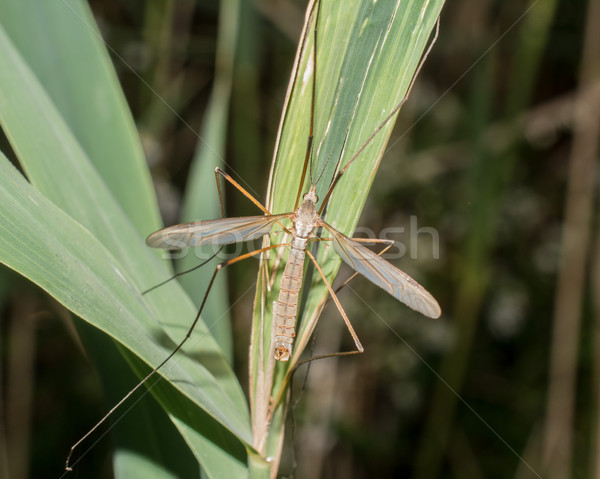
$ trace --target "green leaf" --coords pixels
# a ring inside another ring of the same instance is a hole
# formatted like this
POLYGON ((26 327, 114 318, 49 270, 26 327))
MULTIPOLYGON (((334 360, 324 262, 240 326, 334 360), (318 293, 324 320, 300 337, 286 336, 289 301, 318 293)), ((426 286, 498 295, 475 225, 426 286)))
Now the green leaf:
MULTIPOLYGON (((444 1, 423 2, 418 0, 375 2, 352 1, 340 2, 322 0, 317 29, 317 60, 313 70, 313 22, 304 32, 304 46, 299 57, 299 66, 280 128, 280 136, 271 171, 268 208, 274 213, 292 211, 297 197, 309 134, 313 72, 316 71, 316 84, 312 162, 303 191, 307 192, 311 183, 316 183, 318 196, 323 200, 337 170, 347 164, 405 96, 444 1)), ((356 226, 394 121, 392 118, 379 132, 341 178, 328 203, 324 219, 341 232, 350 235, 356 226)), ((253 353, 253 376, 256 380, 253 399, 255 412, 267 409, 256 405, 269 399, 260 392, 265 388, 260 383, 261 373, 268 378, 272 353, 270 346, 272 303, 276 299, 283 266, 283 260, 274 279, 275 288, 266 294, 261 282, 255 302, 253 339, 263 348, 255 347, 253 353), (267 331, 259 341, 261 329, 267 331)), ((328 296, 328 291, 317 272, 313 272, 312 277, 305 278, 304 287, 309 289, 295 341, 295 353, 290 363, 276 367, 274 396, 278 396, 285 373, 295 364, 307 342, 328 296)), ((333 282, 342 261, 332 249, 321 245, 318 250, 317 259, 329 281, 333 282)), ((272 421, 272 434, 278 435, 282 422, 272 421)), ((271 236, 272 245, 282 241, 280 233, 271 236)), ((255 429, 262 419, 256 415, 252 420, 255 429)), ((273 448, 281 447, 277 441, 272 440, 273 448)), ((276 451, 269 448, 268 455, 277 455, 276 451)))
MULTIPOLYGON (((177 284, 171 284, 144 297, 139 293, 170 276, 167 267, 146 247, 142 238, 123 212, 36 79, 0 28, 0 63, 5 67, 0 72, 0 120, 15 152, 33 184, 51 200, 84 226, 89 237, 74 233, 75 229, 59 221, 37 231, 37 249, 19 248, 20 243, 29 241, 28 226, 15 227, 18 234, 2 231, 5 243, 18 250, 7 250, 1 260, 41 286, 71 310, 120 342, 149 365, 158 365, 184 336, 196 313, 196 308, 177 284), (44 268, 27 269, 41 255, 54 260, 59 257, 60 262, 46 264, 44 268), (64 259, 57 252, 79 240, 78 249, 64 252, 64 259), (82 269, 67 270, 64 264, 81 263, 82 269), (113 266, 110 272, 96 269, 107 265, 113 266), (86 276, 105 272, 93 281, 86 276), (61 281, 52 281, 57 274, 66 275, 61 281), (76 235, 68 241, 63 234, 68 232, 76 235), (97 305, 107 303, 110 307, 99 309, 97 305), (92 294, 92 290, 103 295, 99 298, 92 294)), ((162 372, 183 393, 242 441, 249 442, 250 435, 247 406, 241 387, 204 323, 199 322, 186 352, 200 361, 180 355, 168 364, 162 372)), ((206 442, 201 420, 184 436, 199 459, 206 442)), ((48 218, 33 218, 48 213, 42 209, 29 211, 21 220, 36 224, 48 218)), ((2 207, 10 207, 4 201, 2 207)))
MULTIPOLYGON (((94 236, 28 184, 3 155, 0 155, 0 214, 4 220, 0 224, 0 262, 17 271, 34 282, 74 313, 105 332, 143 360, 146 365, 156 365, 172 351, 173 344, 165 339, 152 307, 132 283, 125 269, 94 236)), ((222 377, 216 377, 188 356, 180 355, 166 365, 160 374, 170 381, 159 381, 151 388, 159 401, 168 411, 197 458, 204 459, 207 444, 214 443, 210 436, 224 437, 225 431, 219 432, 218 421, 235 434, 239 439, 246 442, 249 435, 246 411, 235 403, 218 382, 222 377)), ((234 454, 228 461, 220 460, 221 467, 228 467, 241 461, 234 454)), ((210 477, 221 477, 208 468, 210 477)), ((207 363, 218 358, 203 357, 207 363)))
MULTIPOLYGON (((361 2, 357 6, 352 31, 348 34, 334 30, 329 40, 326 28, 324 43, 333 47, 320 50, 318 61, 320 65, 326 65, 324 75, 338 78, 336 92, 319 93, 326 87, 317 85, 318 105, 325 103, 324 111, 318 115, 316 144, 323 143, 314 160, 318 172, 325 171, 316 191, 322 198, 336 169, 326 159, 341 154, 338 165, 343 166, 354 156, 390 113, 404 98, 430 38, 443 4, 443 0, 429 2, 397 0, 393 2, 378 2, 372 5, 361 2), (334 124, 324 136, 325 124, 334 124), (344 55, 338 53, 345 48, 344 55)), ((330 198, 324 219, 338 230, 348 235, 352 234, 359 219, 373 179, 385 151, 385 147, 394 124, 395 118, 385 125, 342 177, 330 198)), ((307 342, 324 302, 329 293, 317 276, 317 287, 311 290, 301 322, 299 341, 307 342)), ((331 284, 342 262, 332 248, 319 247, 317 258, 331 284)), ((329 15, 334 16, 333 25, 343 24, 349 10, 334 2, 329 15)))
MULTIPOLYGON (((80 1, 40 2, 36 0, 11 1, 0 2, 0 21, 27 64, 33 71, 99 174, 139 232, 143 234, 160 227, 160 220, 155 197, 137 132, 123 95, 111 62, 88 5, 80 1)), ((156 420, 150 425, 141 423, 129 433, 129 428, 121 427, 114 430, 116 448, 114 459, 116 478, 119 470, 127 469, 126 462, 133 456, 119 453, 121 449, 144 449, 150 444, 179 444, 182 438, 167 418, 164 422, 156 420), (139 434, 143 428, 152 428, 152 433, 139 434)), ((111 377, 104 380, 104 390, 114 403, 128 391, 135 382, 126 364, 114 367, 114 362, 123 360, 114 348, 118 358, 90 350, 94 342, 102 341, 101 334, 86 334, 85 346, 99 371, 112 369, 111 377)), ((156 446, 152 451, 154 457, 160 457, 167 467, 169 457, 182 466, 187 463, 183 457, 186 448, 178 447, 176 453, 161 457, 156 446)), ((151 405, 141 404, 127 416, 131 425, 133 416, 144 419, 143 410, 151 405)), ((138 454, 134 467, 139 470, 141 458, 138 454)), ((155 411, 161 409, 153 404, 155 411)))
POLYGON ((131 221, 142 234, 158 229, 161 223, 152 184, 136 129, 104 43, 87 3, 79 0, 65 0, 45 2, 37 0, 3 0, 0 4, 0 22, 25 61, 33 71, 90 160, 131 221))
MULTIPOLYGON (((155 198, 137 133, 103 42, 87 4, 79 1, 47 2, 28 0, 16 2, 10 0, 0 3, 0 21, 39 80, 100 175, 131 221, 142 235, 159 228, 160 222, 155 198)), ((120 427, 113 430, 116 444, 114 463, 116 477, 133 466, 140 472, 143 451, 154 445, 146 454, 155 469, 163 465, 163 470, 186 467, 189 449, 181 446, 181 435, 168 419, 161 421, 159 407, 149 400, 137 406, 128 416, 129 427, 120 427), (144 409, 154 406, 154 421, 144 424, 144 409), (138 454, 123 454, 123 450, 137 450, 138 454), (164 445, 177 445, 176 451, 170 451, 164 445), (141 423, 134 427, 136 417, 141 423)), ((123 359, 116 349, 108 347, 102 353, 89 348, 96 342, 103 341, 101 336, 90 331, 86 336, 86 346, 99 371, 110 370, 112 374, 104 379, 104 388, 112 403, 116 403, 136 382, 123 359)))
MULTIPOLYGON (((404 98, 443 4, 442 0, 431 2, 397 0, 393 2, 357 2, 352 6, 338 2, 322 2, 318 31, 316 72, 315 127, 311 177, 306 181, 317 182, 317 194, 323 199, 337 169, 345 165, 361 148, 389 114, 404 98)), ((392 119, 377 134, 339 181, 328 203, 324 219, 341 232, 350 235, 356 226, 394 123, 392 119)), ((287 111, 281 144, 276 158, 271 191, 273 210, 279 212, 293 207, 304 158, 301 147, 306 137, 310 114, 310 88, 305 77, 305 83, 293 93, 291 108, 298 102, 299 112, 287 111)), ((299 335, 305 341, 308 335, 305 329, 309 322, 305 319, 313 316, 329 293, 317 276, 310 292, 299 335)), ((317 258, 331 283, 342 261, 331 248, 320 247, 317 258)), ((305 58, 312 54, 312 34, 303 53, 305 58)), ((308 191, 309 183, 303 189, 308 191)))
MULTIPOLYGON (((153 398, 146 395, 143 400, 136 402, 135 407, 125 406, 126 410, 119 411, 110 419, 110 423, 115 426, 110 430, 115 446, 113 456, 114 474, 116 478, 128 478, 138 476, 148 478, 183 477, 192 479, 200 477, 198 463, 177 429, 166 413, 153 398)), ((138 379, 126 362, 116 343, 86 322, 78 321, 75 325, 86 347, 86 353, 92 356, 97 370, 104 384, 111 385, 105 389, 107 407, 111 407, 129 392, 138 379)), ((77 468, 78 474, 85 475, 91 464, 83 457, 77 468)))
MULTIPOLYGON (((185 195, 182 207, 181 222, 185 223, 199 220, 219 218, 222 214, 215 177, 215 167, 227 168, 224 159, 233 68, 240 10, 240 0, 225 0, 220 3, 220 19, 215 77, 213 89, 200 132, 200 137, 187 181, 185 195)), ((206 318, 212 318, 208 324, 228 360, 233 363, 233 345, 226 280, 226 270, 222 270, 214 281, 204 309, 206 318)), ((189 274, 179 278, 183 287, 199 306, 211 279, 211 275, 189 274)), ((213 253, 212 248, 195 248, 192 255, 190 250, 176 265, 178 271, 189 270, 200 263, 198 256, 209 258, 213 253)))

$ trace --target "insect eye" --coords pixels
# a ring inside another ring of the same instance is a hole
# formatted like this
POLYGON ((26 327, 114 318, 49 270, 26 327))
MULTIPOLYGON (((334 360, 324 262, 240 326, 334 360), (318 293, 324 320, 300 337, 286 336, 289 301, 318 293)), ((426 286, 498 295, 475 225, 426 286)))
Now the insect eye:
POLYGON ((314 192, 310 192, 310 190, 308 193, 304 194, 303 199, 306 200, 311 200, 315 203, 318 202, 318 197, 314 192))

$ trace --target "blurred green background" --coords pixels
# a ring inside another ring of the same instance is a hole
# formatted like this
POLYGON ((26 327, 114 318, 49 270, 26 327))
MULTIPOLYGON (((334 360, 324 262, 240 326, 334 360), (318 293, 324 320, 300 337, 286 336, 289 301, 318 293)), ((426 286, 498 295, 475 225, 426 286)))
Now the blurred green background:
MULTIPOLYGON (((361 357, 315 361, 306 380, 302 370, 293 391, 299 398, 288 433, 281 472, 303 478, 337 477, 484 478, 600 478, 600 394, 600 278, 596 196, 600 99, 600 1, 487 1, 457 0, 447 3, 442 13, 440 36, 398 120, 359 227, 398 241, 395 263, 422 283, 439 300, 444 314, 438 321, 421 318, 363 279, 354 280, 339 296, 367 351, 361 357)), ((176 221, 199 131, 204 121, 217 63, 218 2, 199 0, 133 1, 90 1, 139 129, 158 192, 165 225, 176 221)), ((69 315, 25 280, 3 267, 0 271, 0 352, 1 448, 11 454, 12 474, 0 466, 1 477, 57 477, 69 446, 108 409, 96 371, 78 343, 69 315)), ((227 164, 263 201, 277 126, 303 18, 305 1, 241 1, 237 42, 228 125, 224 131, 227 164)), ((250 263, 229 271, 229 293, 234 325, 234 363, 244 385, 256 264, 250 263)), ((334 307, 327 307, 315 337, 315 353, 352 349, 352 343, 334 307)), ((228 217, 258 213, 239 192, 226 188, 228 217)), ((111 477, 109 439, 95 445, 96 477, 111 477)))

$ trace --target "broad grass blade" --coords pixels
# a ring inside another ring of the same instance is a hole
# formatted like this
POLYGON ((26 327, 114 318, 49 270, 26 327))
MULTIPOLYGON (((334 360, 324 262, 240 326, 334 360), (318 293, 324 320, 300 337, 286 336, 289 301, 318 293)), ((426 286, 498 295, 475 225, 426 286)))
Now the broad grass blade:
MULTIPOLYGON (((148 365, 158 364, 168 353, 173 344, 179 341, 195 315, 195 307, 179 286, 173 284, 141 299, 139 292, 165 279, 170 273, 164 264, 146 247, 142 237, 131 223, 94 168, 40 84, 0 27, 0 61, 5 67, 0 72, 0 122, 21 164, 35 187, 18 197, 30 209, 12 223, 14 228, 3 229, 2 236, 6 248, 0 260, 44 288, 76 314, 105 332, 138 356, 148 365), (111 267, 111 277, 102 277, 102 283, 92 287, 90 278, 101 263, 111 267), (38 204, 48 204, 47 198, 65 210, 56 214, 41 207, 32 207, 30 197, 38 204), (56 222, 39 231, 34 227, 52 217, 56 222), (86 236, 82 238, 78 228, 85 231, 86 236), (78 227, 68 225, 74 219, 78 227), (67 233, 75 235, 69 240, 67 233), (64 280, 55 281, 57 275, 64 280)), ((215 342, 202 323, 197 331, 195 347, 188 351, 197 358, 203 358, 202 364, 183 355, 162 373, 177 387, 178 393, 155 390, 163 407, 169 407, 169 413, 198 459, 203 461, 206 439, 202 432, 213 434, 219 424, 233 432, 243 444, 251 441, 247 406, 241 387, 215 342), (188 410, 192 402, 199 411, 204 409, 213 422, 193 426, 185 435, 172 398, 179 398, 188 410)), ((2 180, 10 186, 16 182, 21 189, 25 182, 3 172, 2 180)), ((3 210, 3 218, 12 218, 12 213, 23 209, 13 206, 13 211, 3 210)), ((9 208, 13 202, 2 201, 3 208, 9 208)))

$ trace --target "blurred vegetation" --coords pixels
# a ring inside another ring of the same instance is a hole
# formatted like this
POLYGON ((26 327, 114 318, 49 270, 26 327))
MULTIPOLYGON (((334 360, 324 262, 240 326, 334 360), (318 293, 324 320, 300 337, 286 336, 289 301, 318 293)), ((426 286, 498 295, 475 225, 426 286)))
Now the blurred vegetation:
MULTIPOLYGON (((597 1, 539 0, 520 2, 456 0, 445 5, 438 41, 398 119, 360 225, 376 232, 398 226, 391 236, 408 249, 396 263, 424 284, 441 303, 444 314, 438 321, 421 318, 364 280, 357 279, 339 295, 367 351, 362 356, 314 362, 305 381, 301 370, 294 391, 299 397, 281 471, 295 471, 296 477, 412 477, 416 479, 451 478, 600 478, 599 447, 600 339, 598 331, 600 280, 591 274, 600 269, 597 212, 598 112, 600 108, 600 13, 597 1), (414 227, 434 227, 438 235, 416 234, 414 227)), ((217 45, 218 3, 209 1, 128 2, 105 0, 91 3, 145 144, 166 225, 177 218, 199 130, 210 98, 217 45), (123 65, 121 58, 134 67, 144 81, 123 65)), ((97 373, 87 360, 61 307, 4 267, 0 271, 0 411, 5 419, 0 436, 0 457, 8 451, 22 470, 12 477, 48 477, 48 471, 59 471, 71 442, 107 410, 97 373)), ((226 141, 226 161, 263 201, 277 125, 304 13, 304 1, 242 1, 226 141)), ((233 308, 233 359, 240 378, 247 374, 247 342, 256 264, 235 266, 235 280, 229 277, 229 298, 233 308)), ((332 306, 323 315, 315 339, 315 352, 347 350, 353 346, 332 306)), ((254 207, 230 187, 226 191, 228 217, 257 213, 254 207)), ((108 443, 101 440, 94 455, 98 477, 110 477, 108 443)), ((10 477, 2 464, 0 477, 10 477)))

